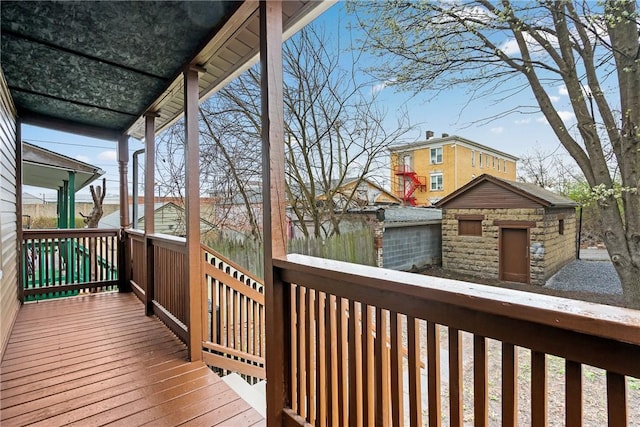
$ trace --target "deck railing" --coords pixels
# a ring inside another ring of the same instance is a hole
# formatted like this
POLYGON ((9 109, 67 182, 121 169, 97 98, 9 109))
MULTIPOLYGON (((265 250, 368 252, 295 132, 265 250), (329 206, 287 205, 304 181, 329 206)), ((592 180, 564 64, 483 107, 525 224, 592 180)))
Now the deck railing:
POLYGON ((242 374, 250 381, 265 378, 264 291, 261 280, 247 272, 222 255, 203 245, 201 251, 202 255, 203 285, 203 295, 207 296, 203 310, 206 315, 203 329, 203 359, 207 364, 216 368, 223 374, 234 372, 242 374))
POLYGON ((118 284, 118 259, 119 229, 48 229, 46 230, 23 230, 22 253, 22 292, 25 300, 57 297, 75 295, 81 290, 106 289, 115 289, 118 284))
MULTIPOLYGON (((284 300, 284 335, 276 338, 284 347, 284 360, 277 357, 269 362, 287 368, 282 374, 285 384, 284 425, 387 425, 438 426, 444 417, 451 426, 460 426, 473 419, 475 425, 489 425, 490 409, 497 409, 492 424, 545 426, 553 416, 553 424, 583 425, 583 376, 597 368, 603 369, 606 385, 599 396, 606 396, 600 415, 609 425, 626 426, 634 415, 627 412, 627 383, 640 386, 640 312, 553 297, 368 267, 298 255, 290 255, 274 261, 275 292, 284 300), (550 363, 554 366, 554 375, 559 375, 563 390, 549 395, 550 363), (517 397, 527 395, 531 406, 523 408, 517 397), (408 350, 405 358, 402 349, 405 344, 408 350), (554 410, 550 415, 551 398, 554 410)), ((268 396, 268 404, 276 404, 279 396, 268 396)))

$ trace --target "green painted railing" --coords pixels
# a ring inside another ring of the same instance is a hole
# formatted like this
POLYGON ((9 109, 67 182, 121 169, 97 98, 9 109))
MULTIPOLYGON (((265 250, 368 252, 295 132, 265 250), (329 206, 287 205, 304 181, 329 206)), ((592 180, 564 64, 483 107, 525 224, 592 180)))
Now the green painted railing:
POLYGON ((53 230, 24 230, 22 245, 22 291, 25 301, 70 296, 86 291, 98 289, 105 290, 116 289, 118 277, 118 240, 119 230, 115 229, 104 230, 100 229, 57 229, 53 230))

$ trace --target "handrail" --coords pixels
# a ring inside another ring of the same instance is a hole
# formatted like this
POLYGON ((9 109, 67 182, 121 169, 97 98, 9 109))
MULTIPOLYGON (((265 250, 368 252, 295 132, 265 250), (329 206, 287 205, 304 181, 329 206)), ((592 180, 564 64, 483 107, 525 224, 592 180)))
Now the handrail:
MULTIPOLYGON (((358 425, 421 425, 423 414, 428 413, 429 421, 442 419, 441 366, 448 371, 449 423, 460 426, 472 414, 476 425, 488 425, 490 406, 499 411, 489 399, 489 385, 502 384, 502 424, 512 425, 518 422, 520 387, 531 387, 531 425, 546 425, 550 418, 547 386, 549 355, 564 358, 566 423, 582 424, 583 369, 605 368, 607 385, 606 404, 601 409, 609 414, 610 425, 628 423, 626 383, 640 376, 640 311, 451 280, 424 276, 299 255, 274 258, 274 298, 285 302, 274 315, 279 323, 270 331, 282 331, 268 338, 279 344, 267 354, 268 363, 278 362, 272 378, 285 381, 287 407, 277 408, 284 415, 286 425, 314 425, 320 420, 331 425, 353 421, 358 425), (463 389, 473 388, 473 406, 463 402, 463 389), (448 363, 440 363, 441 346, 448 340, 448 363), (518 366, 524 356, 530 374, 522 378, 518 366), (474 378, 468 378, 463 368, 469 356, 474 378), (462 331, 472 334, 472 342, 463 343, 462 331), (423 386, 422 365, 425 360, 427 388, 423 386), (463 352, 463 346, 472 345, 472 352, 463 352), (441 343, 441 333, 447 338, 441 343)), ((268 405, 282 401, 274 397, 268 405)))
POLYGON ((205 245, 201 245, 202 261, 202 277, 203 295, 207 296, 204 302, 206 317, 203 327, 202 352, 203 360, 223 375, 230 372, 236 372, 242 375, 251 383, 265 378, 265 362, 264 353, 265 337, 264 330, 265 322, 264 293, 262 281, 244 270, 244 269, 205 245))
POLYGON ((201 249, 208 252, 216 258, 234 269, 241 272, 246 277, 257 283, 262 285, 263 281, 259 278, 250 272, 245 268, 237 264, 218 252, 204 244, 201 244, 201 249))
POLYGON ((33 229, 23 230, 23 239, 52 238, 57 236, 66 237, 84 237, 107 236, 117 235, 121 230, 116 228, 110 229, 88 228, 81 228, 79 229, 33 229))
POLYGON ((280 258, 274 258, 274 266, 287 271, 288 278, 305 277, 305 284, 311 279, 315 289, 331 292, 336 291, 343 296, 361 298, 361 291, 364 295, 377 294, 375 298, 367 298, 387 309, 399 309, 406 305, 395 306, 392 302, 404 298, 417 298, 439 303, 444 303, 489 314, 503 315, 513 319, 533 322, 564 329, 640 345, 640 311, 568 299, 554 296, 533 293, 436 277, 429 277, 408 273, 295 254, 280 258), (345 287, 346 282, 357 288, 345 287), (377 296, 381 292, 386 294, 381 297, 377 296))

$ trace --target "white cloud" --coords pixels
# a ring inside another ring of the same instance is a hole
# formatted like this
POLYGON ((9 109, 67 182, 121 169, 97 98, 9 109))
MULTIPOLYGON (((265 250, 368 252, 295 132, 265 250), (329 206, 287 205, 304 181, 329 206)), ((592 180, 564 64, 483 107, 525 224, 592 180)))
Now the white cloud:
POLYGON ((563 85, 558 88, 558 92, 559 94, 564 96, 568 96, 568 91, 565 85, 563 85))
POLYGON ((520 125, 525 124, 529 124, 531 122, 531 118, 525 118, 523 119, 519 119, 514 121, 514 123, 520 125))
POLYGON ((573 112, 569 111, 558 111, 557 113, 564 122, 567 122, 572 120, 575 118, 575 114, 573 112))
MULTIPOLYGON (((569 122, 575 119, 575 115, 573 112, 569 111, 557 111, 558 116, 559 116, 564 123, 569 122)), ((548 122, 545 116, 540 116, 536 118, 536 122, 543 123, 548 123, 548 122)))
POLYGON ((85 163, 89 163, 90 162, 90 158, 88 156, 82 155, 78 155, 74 158, 77 160, 85 163))
POLYGON ((512 55, 516 54, 520 52, 519 49, 518 45, 515 39, 509 39, 499 48, 507 55, 512 55))
POLYGON ((114 150, 107 150, 109 151, 105 151, 101 152, 98 156, 98 159, 104 161, 116 161, 117 159, 117 152, 114 150))
POLYGON ((550 98, 551 102, 559 102, 561 98, 558 96, 552 95, 548 98, 550 98))
POLYGON ((504 132, 504 127, 498 126, 500 127, 494 127, 490 129, 491 132, 495 134, 500 134, 504 132))
POLYGON ((382 82, 376 83, 378 84, 373 85, 371 91, 372 95, 375 95, 380 92, 384 89, 391 84, 397 80, 395 79, 390 79, 392 80, 387 80, 382 82))

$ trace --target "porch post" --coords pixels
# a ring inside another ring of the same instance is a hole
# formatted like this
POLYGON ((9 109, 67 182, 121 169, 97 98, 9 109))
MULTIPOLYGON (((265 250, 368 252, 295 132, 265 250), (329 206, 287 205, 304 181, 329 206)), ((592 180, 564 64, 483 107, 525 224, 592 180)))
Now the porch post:
POLYGON ((290 332, 289 317, 285 314, 289 309, 288 290, 273 267, 273 257, 286 256, 284 144, 283 101, 282 41, 282 5, 280 1, 260 1, 260 26, 261 92, 262 125, 263 221, 265 301, 265 309, 267 397, 267 426, 281 426, 283 422, 283 408, 288 407, 289 369, 290 332))
POLYGON ((69 179, 68 184, 68 228, 75 228, 75 172, 71 171, 68 174, 69 179))
POLYGON ((62 214, 63 210, 63 187, 59 187, 57 190, 57 226, 59 229, 64 228, 63 225, 63 218, 62 214))
MULTIPOLYGON (((118 156, 119 182, 120 220, 120 228, 130 228, 129 220, 128 203, 128 163, 129 151, 128 149, 129 135, 121 135, 118 139, 118 148, 117 152, 118 156)), ((118 251, 118 284, 120 292, 128 292, 130 288, 129 276, 131 271, 130 259, 130 247, 129 242, 122 237, 119 242, 118 251)))
POLYGON ((118 139, 118 148, 117 152, 118 158, 119 180, 119 190, 120 212, 120 226, 123 228, 127 228, 131 225, 129 223, 128 200, 128 163, 129 151, 128 149, 129 135, 121 135, 118 139))
POLYGON ((60 214, 61 220, 61 228, 68 228, 68 181, 63 179, 62 194, 62 201, 60 214))
POLYGON ((155 119, 159 114, 149 112, 145 114, 145 165, 144 188, 144 218, 146 267, 145 280, 145 309, 147 315, 153 315, 154 283, 153 279, 154 265, 154 256, 152 242, 147 236, 155 232, 154 209, 155 159, 155 119))
POLYGON ((27 278, 23 268, 23 256, 26 256, 26 245, 23 245, 23 227, 22 206, 23 202, 22 197, 22 185, 23 180, 22 173, 22 149, 23 149, 21 133, 22 133, 22 124, 20 118, 17 118, 16 123, 16 194, 17 226, 17 266, 18 276, 17 285, 18 287, 17 294, 21 304, 24 303, 24 282, 27 278))
POLYGON ((199 145, 198 109, 199 105, 198 69, 192 66, 184 70, 185 133, 185 167, 186 221, 187 266, 186 279, 188 298, 188 307, 189 359, 193 361, 202 359, 202 301, 200 261, 200 232, 199 145))

